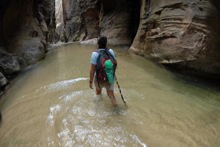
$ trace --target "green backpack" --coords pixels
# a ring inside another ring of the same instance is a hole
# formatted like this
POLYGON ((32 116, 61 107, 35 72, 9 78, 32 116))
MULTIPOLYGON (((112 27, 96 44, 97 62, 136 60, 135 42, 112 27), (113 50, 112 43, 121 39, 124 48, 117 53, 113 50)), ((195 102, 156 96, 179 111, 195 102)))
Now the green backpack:
POLYGON ((96 70, 96 76, 98 84, 100 82, 107 82, 108 80, 109 84, 112 84, 114 82, 115 70, 117 65, 116 64, 116 60, 113 56, 109 51, 109 49, 104 49, 106 50, 98 50, 99 55, 97 59, 96 70))

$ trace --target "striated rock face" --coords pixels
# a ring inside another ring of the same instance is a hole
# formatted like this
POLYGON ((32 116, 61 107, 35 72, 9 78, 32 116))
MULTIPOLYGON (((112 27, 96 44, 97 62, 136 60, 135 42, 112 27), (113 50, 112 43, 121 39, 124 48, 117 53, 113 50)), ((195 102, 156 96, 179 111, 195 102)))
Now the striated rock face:
POLYGON ((194 0, 190 1, 178 0, 153 0, 149 1, 143 0, 142 1, 140 24, 137 34, 130 49, 135 52, 148 58, 153 59, 163 64, 168 64, 185 70, 189 69, 199 74, 206 73, 204 74, 220 75, 220 63, 219 44, 220 40, 219 39, 220 31, 219 24, 220 26, 219 2, 212 0, 194 0))

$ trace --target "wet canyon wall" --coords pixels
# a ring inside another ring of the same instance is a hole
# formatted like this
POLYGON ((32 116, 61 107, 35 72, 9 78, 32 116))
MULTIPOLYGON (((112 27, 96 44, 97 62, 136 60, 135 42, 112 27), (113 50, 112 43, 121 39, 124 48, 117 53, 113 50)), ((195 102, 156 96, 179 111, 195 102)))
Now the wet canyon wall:
POLYGON ((219 51, 220 33, 220 2, 217 0, 46 0, 0 0, 0 87, 7 84, 8 77, 18 72, 27 66, 35 63, 44 58, 49 44, 59 42, 57 41, 67 42, 96 40, 99 35, 107 35, 109 44, 129 46, 129 50, 135 53, 165 65, 192 72, 199 74, 216 77, 219 79, 220 71, 220 55, 219 51))
POLYGON ((52 42, 54 40, 55 22, 54 6, 55 4, 53 0, 43 1, 45 0, 0 0, 0 62, 0 92, 2 92, 4 88, 8 83, 8 79, 23 69, 28 66, 36 63, 45 57, 46 51, 47 53, 48 42, 52 42))

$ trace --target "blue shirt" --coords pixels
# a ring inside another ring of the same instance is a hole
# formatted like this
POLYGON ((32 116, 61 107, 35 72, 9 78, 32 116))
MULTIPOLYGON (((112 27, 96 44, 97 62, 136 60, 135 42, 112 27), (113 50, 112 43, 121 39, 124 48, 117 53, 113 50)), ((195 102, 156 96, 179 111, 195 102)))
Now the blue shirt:
MULTIPOLYGON (((99 53, 97 52, 93 52, 91 56, 91 64, 97 65, 95 64, 97 64, 97 60, 99 53)), ((113 50, 111 49, 109 49, 110 54, 111 53, 114 58, 115 58, 115 55, 113 50)), ((101 50, 106 50, 104 49, 98 49, 101 50)))

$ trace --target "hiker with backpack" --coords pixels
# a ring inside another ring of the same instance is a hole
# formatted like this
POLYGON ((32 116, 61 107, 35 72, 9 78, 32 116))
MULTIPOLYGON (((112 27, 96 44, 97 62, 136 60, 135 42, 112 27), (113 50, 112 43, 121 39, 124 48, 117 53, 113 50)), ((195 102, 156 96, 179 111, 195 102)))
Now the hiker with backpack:
POLYGON ((96 90, 96 95, 101 95, 102 91, 102 88, 106 88, 106 91, 113 105, 113 106, 117 106, 116 99, 114 95, 114 89, 115 75, 115 71, 117 64, 117 62, 115 56, 114 51, 111 49, 106 48, 107 42, 107 37, 103 36, 100 36, 98 39, 97 43, 98 45, 98 49, 92 53, 91 58, 90 80, 89 83, 91 89, 93 89, 93 82, 94 82, 96 90))

